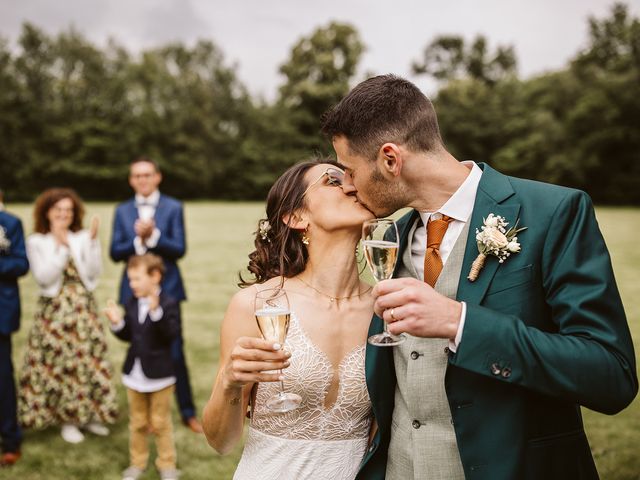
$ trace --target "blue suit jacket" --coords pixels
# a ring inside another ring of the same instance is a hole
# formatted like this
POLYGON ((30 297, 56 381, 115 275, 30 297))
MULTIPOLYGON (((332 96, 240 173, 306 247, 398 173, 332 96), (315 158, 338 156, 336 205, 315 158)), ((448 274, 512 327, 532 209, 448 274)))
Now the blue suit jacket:
MULTIPOLYGON (((182 204, 174 198, 161 194, 154 218, 157 227, 161 233, 157 246, 148 250, 151 253, 158 255, 163 258, 166 271, 161 285, 163 292, 178 301, 186 300, 186 295, 177 262, 186 253, 186 246, 182 204)), ((133 226, 138 217, 138 213, 134 198, 133 198, 117 206, 114 219, 110 251, 110 257, 116 262, 120 261, 127 262, 130 257, 136 254, 134 246, 135 231, 133 226)), ((124 305, 133 297, 125 268, 121 281, 119 302, 124 305)))
POLYGON ((8 251, 0 251, 0 334, 9 335, 20 327, 20 299, 17 279, 28 272, 29 266, 26 252, 22 224, 17 217, 0 210, 0 225, 5 231, 6 236, 11 243, 8 251))

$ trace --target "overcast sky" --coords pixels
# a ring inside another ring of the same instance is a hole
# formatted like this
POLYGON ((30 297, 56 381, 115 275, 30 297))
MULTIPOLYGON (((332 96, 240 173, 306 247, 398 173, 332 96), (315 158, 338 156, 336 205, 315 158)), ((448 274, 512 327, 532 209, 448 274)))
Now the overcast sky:
MULTIPOLYGON (((372 0, 232 0, 0 0, 0 36, 7 38, 14 44, 24 21, 29 21, 53 34, 72 25, 101 46, 110 37, 134 51, 176 40, 192 43, 199 38, 212 39, 224 51, 228 64, 237 64, 239 76, 252 93, 272 98, 282 80, 277 67, 288 59, 290 49, 301 36, 309 34, 314 28, 334 20, 351 23, 357 28, 367 49, 361 63, 360 72, 395 73, 414 79, 427 93, 432 93, 433 85, 410 76, 410 65, 434 36, 441 34, 459 34, 470 39, 481 33, 488 37, 491 47, 501 44, 514 45, 521 75, 526 76, 561 67, 585 44, 587 37, 587 19, 591 14, 601 18, 609 13, 613 2, 608 0, 372 0)), ((635 16, 640 16, 640 0, 627 0, 627 4, 635 16)))

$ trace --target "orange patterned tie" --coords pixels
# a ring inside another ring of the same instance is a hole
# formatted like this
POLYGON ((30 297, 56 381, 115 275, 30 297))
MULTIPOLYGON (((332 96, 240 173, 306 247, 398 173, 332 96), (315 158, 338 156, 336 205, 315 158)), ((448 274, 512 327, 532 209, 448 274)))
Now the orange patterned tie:
POLYGON ((433 220, 429 220, 427 227, 427 246, 424 261, 424 281, 434 288, 443 267, 439 252, 440 245, 450 223, 454 219, 443 215, 441 219, 433 220))

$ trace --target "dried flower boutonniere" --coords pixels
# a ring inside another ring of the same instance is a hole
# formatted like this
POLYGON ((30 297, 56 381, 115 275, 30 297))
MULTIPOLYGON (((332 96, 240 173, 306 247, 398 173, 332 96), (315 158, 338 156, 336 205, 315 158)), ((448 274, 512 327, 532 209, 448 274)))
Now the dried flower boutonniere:
POLYGON ((518 253, 521 249, 520 244, 516 235, 528 227, 524 227, 518 228, 518 220, 513 227, 506 229, 509 224, 503 217, 490 213, 483 221, 483 225, 480 229, 476 229, 476 237, 479 253, 472 265, 468 276, 468 280, 475 281, 484 265, 488 255, 492 255, 498 258, 499 263, 503 263, 512 253, 518 253))

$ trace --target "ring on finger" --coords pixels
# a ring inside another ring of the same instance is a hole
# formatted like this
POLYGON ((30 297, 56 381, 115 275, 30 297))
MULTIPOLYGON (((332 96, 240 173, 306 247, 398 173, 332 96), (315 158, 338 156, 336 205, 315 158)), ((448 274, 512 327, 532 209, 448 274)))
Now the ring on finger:
POLYGON ((394 317, 394 312, 395 308, 391 308, 390 311, 390 317, 393 322, 395 322, 397 320, 395 316, 394 317))

